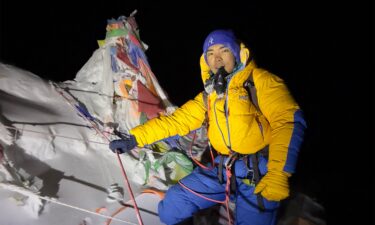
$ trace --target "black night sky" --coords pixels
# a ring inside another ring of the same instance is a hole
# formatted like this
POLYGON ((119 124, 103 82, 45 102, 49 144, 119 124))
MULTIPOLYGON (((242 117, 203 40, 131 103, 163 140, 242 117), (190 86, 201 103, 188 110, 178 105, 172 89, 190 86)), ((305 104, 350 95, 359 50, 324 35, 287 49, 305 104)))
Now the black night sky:
POLYGON ((146 55, 153 71, 173 103, 179 106, 196 95, 203 87, 200 75, 199 60, 204 39, 209 32, 217 28, 230 28, 251 48, 258 66, 265 68, 284 79, 299 104, 305 113, 308 128, 303 146, 301 150, 297 171, 291 180, 294 191, 300 191, 308 195, 324 206, 327 224, 370 224, 374 211, 373 183, 374 179, 373 114, 374 93, 371 89, 373 85, 373 60, 370 56, 374 53, 373 43, 374 19, 369 16, 374 7, 367 5, 356 5, 337 2, 328 5, 327 1, 301 1, 297 2, 281 1, 274 3, 267 1, 228 1, 225 5, 215 2, 198 4, 187 1, 167 1, 171 3, 149 3, 145 1, 112 1, 88 3, 85 7, 58 1, 23 3, 12 1, 0 1, 0 61, 26 69, 46 79, 57 81, 73 80, 78 71, 97 48, 97 40, 104 39, 107 19, 117 18, 122 15, 127 16, 137 8, 138 12, 135 17, 140 28, 140 36, 143 42, 149 45, 146 55))

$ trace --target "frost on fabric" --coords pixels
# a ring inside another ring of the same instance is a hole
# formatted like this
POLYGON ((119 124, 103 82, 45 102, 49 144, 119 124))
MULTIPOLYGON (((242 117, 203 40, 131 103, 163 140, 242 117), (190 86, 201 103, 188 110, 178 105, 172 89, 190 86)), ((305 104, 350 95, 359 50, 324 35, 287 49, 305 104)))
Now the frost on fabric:
POLYGON ((38 137, 32 136, 28 136, 24 135, 20 139, 16 141, 16 143, 20 148, 24 149, 27 154, 32 155, 37 158, 41 160, 44 160, 53 158, 55 154, 55 150, 53 144, 53 138, 50 136, 42 136, 38 137))
POLYGON ((13 137, 11 133, 4 125, 5 124, 0 123, 0 141, 1 141, 6 145, 11 145, 13 142, 13 137))
POLYGON ((27 212, 27 214, 35 218, 39 217, 39 216, 43 209, 44 205, 44 201, 38 197, 38 193, 36 193, 30 190, 20 186, 9 183, 0 183, 0 188, 8 190, 14 193, 12 197, 13 201, 15 201, 17 205, 22 206, 22 209, 27 212))

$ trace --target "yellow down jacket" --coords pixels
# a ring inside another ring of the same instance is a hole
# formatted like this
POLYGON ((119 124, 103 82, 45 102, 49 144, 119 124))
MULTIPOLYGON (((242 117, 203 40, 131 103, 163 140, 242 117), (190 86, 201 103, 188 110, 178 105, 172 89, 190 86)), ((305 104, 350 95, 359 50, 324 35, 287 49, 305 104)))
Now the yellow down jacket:
MULTIPOLYGON (((249 154, 254 153, 269 145, 269 157, 268 170, 274 169, 279 171, 294 172, 295 166, 300 145, 302 141, 305 124, 299 107, 284 84, 283 80, 267 71, 256 67, 255 63, 249 59, 249 50, 242 44, 241 49, 241 61, 243 66, 233 74, 227 84, 227 90, 224 98, 218 98, 215 92, 209 94, 205 104, 203 94, 199 93, 194 99, 190 100, 180 107, 172 115, 159 117, 148 121, 144 124, 134 128, 129 132, 135 136, 139 146, 143 146, 171 136, 178 135, 183 136, 200 127, 206 118, 206 111, 208 116, 208 139, 215 150, 224 155, 229 154, 230 150, 243 154, 249 154), (252 102, 244 85, 250 74, 252 73, 261 112, 258 112, 252 102)), ((202 78, 204 82, 209 78, 209 69, 202 54, 200 62, 201 66, 202 78)))

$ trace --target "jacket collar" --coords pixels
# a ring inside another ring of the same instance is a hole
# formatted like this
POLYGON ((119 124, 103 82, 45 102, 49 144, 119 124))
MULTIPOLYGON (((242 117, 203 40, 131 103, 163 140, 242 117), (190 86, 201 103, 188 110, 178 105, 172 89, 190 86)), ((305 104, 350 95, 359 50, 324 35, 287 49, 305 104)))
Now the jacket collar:
MULTIPOLYGON (((235 73, 231 75, 229 88, 237 87, 239 86, 243 86, 243 84, 248 78, 252 71, 256 66, 255 61, 251 58, 250 57, 250 52, 248 48, 243 44, 241 44, 241 49, 240 54, 241 62, 242 66, 235 73)), ((201 74, 202 80, 205 86, 206 87, 210 79, 210 69, 206 62, 203 53, 200 59, 201 74)))

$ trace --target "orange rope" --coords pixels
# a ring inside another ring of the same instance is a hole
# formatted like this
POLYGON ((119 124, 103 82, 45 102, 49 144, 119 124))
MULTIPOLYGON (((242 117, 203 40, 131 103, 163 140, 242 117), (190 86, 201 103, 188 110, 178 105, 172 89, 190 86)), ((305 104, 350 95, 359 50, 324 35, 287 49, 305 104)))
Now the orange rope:
POLYGON ((125 178, 127 187, 129 192, 129 194, 134 204, 134 206, 136 213, 137 218, 140 225, 143 225, 143 222, 136 202, 130 185, 128 178, 122 163, 119 152, 121 152, 117 150, 117 155, 118 161, 120 165, 122 173, 125 178))
POLYGON ((141 192, 143 193, 151 193, 157 195, 160 199, 164 199, 165 193, 160 191, 158 191, 151 189, 146 189, 141 192))
MULTIPOLYGON (((160 191, 158 191, 151 189, 146 189, 141 192, 143 193, 149 193, 157 195, 161 199, 165 198, 164 197, 164 193, 160 191)), ((116 215, 127 208, 127 206, 124 206, 122 207, 113 213, 111 216, 112 217, 116 216, 116 215)), ((112 220, 113 219, 108 219, 106 223, 106 225, 110 225, 110 224, 112 220)), ((98 208, 101 209, 103 208, 98 208)))
POLYGON ((96 209, 95 212, 99 213, 104 210, 106 210, 106 207, 100 207, 96 209))
MULTIPOLYGON (((128 207, 126 206, 124 206, 122 207, 113 213, 111 216, 112 217, 116 216, 116 215, 128 207)), ((112 221, 112 219, 108 219, 106 223, 106 225, 110 225, 110 224, 112 221)))

